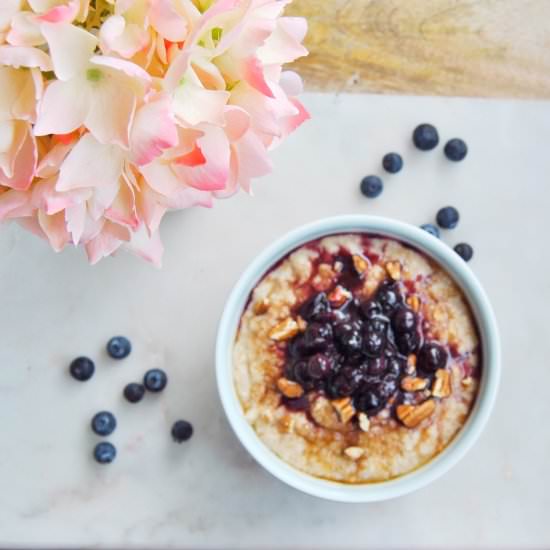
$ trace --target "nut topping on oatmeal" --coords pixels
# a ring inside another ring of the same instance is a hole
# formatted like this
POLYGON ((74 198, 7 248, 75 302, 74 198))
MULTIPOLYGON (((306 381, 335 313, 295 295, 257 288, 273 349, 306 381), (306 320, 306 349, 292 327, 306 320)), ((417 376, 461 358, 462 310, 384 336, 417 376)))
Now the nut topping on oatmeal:
POLYGON ((365 450, 360 447, 352 446, 345 448, 344 452, 347 456, 353 460, 357 460, 363 456, 365 452, 365 450))
POLYGON ((398 261, 390 261, 385 264, 385 266, 386 270, 391 278, 395 281, 397 281, 401 279, 401 263, 398 261))
POLYGON ((329 293, 327 297, 332 307, 340 307, 352 298, 352 295, 350 291, 339 285, 334 288, 332 292, 329 293))
POLYGON ((269 300, 266 298, 264 298, 259 300, 254 303, 253 310, 254 314, 258 315, 262 315, 266 313, 269 310, 270 304, 269 300))
POLYGON ((354 407, 350 398, 349 397, 330 401, 332 405, 338 414, 340 419, 344 424, 348 422, 355 415, 356 411, 354 407))
POLYGON ((360 429, 364 432, 368 432, 370 427, 370 421, 368 417, 365 413, 361 412, 358 415, 358 421, 360 429))
POLYGON ((297 383, 282 377, 277 380, 277 386, 280 391, 284 395, 289 398, 297 398, 302 396, 304 392, 303 388, 297 383))
POLYGON ((436 397, 442 398, 447 397, 451 394, 451 383, 450 376, 449 372, 445 369, 438 369, 435 374, 436 378, 434 381, 432 388, 432 395, 436 397))
POLYGON ((296 319, 297 324, 300 332, 305 332, 305 331, 307 328, 307 323, 299 314, 296 319))
POLYGON ((357 274, 361 276, 362 275, 367 271, 368 267, 368 262, 363 256, 356 254, 355 253, 352 257, 353 265, 355 270, 357 274))
POLYGON ((415 392, 423 390, 427 387, 428 383, 428 379, 416 377, 407 376, 402 379, 401 383, 401 387, 404 391, 411 392, 415 392))
POLYGON ((407 298, 407 303, 411 308, 414 312, 418 313, 420 309, 420 300, 416 294, 415 294, 407 298))
POLYGON ((399 419, 406 427, 413 428, 419 425, 424 420, 430 417, 435 410, 436 406, 434 399, 430 399, 418 405, 402 404, 398 406, 396 412, 399 419))
POLYGON ((471 376, 470 376, 463 378, 461 382, 464 387, 468 387, 472 385, 473 380, 471 376))
POLYGON ((289 317, 284 320, 271 329, 268 334, 269 338, 276 341, 284 341, 292 338, 297 335, 299 331, 299 327, 297 322, 293 318, 289 317))

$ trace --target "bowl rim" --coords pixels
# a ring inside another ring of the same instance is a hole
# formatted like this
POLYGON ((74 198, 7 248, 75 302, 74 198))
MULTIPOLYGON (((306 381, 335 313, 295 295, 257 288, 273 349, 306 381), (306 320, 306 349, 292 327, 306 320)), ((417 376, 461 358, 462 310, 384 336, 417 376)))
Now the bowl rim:
POLYGON ((321 219, 294 229, 282 236, 257 255, 244 271, 230 293, 219 322, 216 345, 216 373, 218 390, 224 411, 236 436, 254 459, 273 475, 290 486, 310 495, 334 501, 357 503, 381 501, 406 494, 425 486, 441 476, 457 463, 477 440, 488 420, 496 398, 500 377, 500 339, 495 315, 485 292, 471 269, 452 248, 420 228, 389 218, 365 215, 345 215, 321 219), (245 417, 233 382, 232 349, 240 318, 252 290, 270 268, 291 251, 310 241, 327 236, 341 233, 369 233, 397 239, 416 248, 439 263, 464 292, 477 323, 482 345, 483 366, 480 385, 474 406, 465 424, 447 447, 434 458, 414 471, 388 481, 360 484, 345 484, 311 476, 291 466, 280 458, 263 443, 245 417))

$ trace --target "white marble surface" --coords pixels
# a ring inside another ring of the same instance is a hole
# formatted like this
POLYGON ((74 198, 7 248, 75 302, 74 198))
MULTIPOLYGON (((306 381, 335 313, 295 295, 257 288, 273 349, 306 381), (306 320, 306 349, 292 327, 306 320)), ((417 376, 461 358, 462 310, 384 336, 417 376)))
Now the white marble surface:
POLYGON ((171 216, 162 226, 167 255, 161 272, 124 253, 91 269, 77 250, 55 256, 41 241, 11 226, 0 231, 0 546, 155 548, 250 547, 550 547, 550 469, 550 368, 547 348, 550 299, 550 251, 547 226, 550 207, 550 104, 418 98, 310 95, 305 100, 315 118, 275 153, 275 174, 257 183, 255 199, 244 195, 217 205, 213 212, 199 209, 171 216), (246 264, 266 245, 291 227, 323 216, 345 213, 371 213, 392 216, 417 224, 431 220, 437 208, 454 203, 463 214, 459 228, 443 237, 451 244, 463 239, 474 244, 476 255, 471 265, 491 296, 500 324, 505 357, 501 390, 494 415, 478 444, 456 468, 430 487, 397 500, 374 505, 345 505, 316 500, 287 487, 258 467, 238 443, 224 418, 215 389, 213 354, 216 326, 228 291, 246 264), (423 120, 435 122, 444 138, 464 136, 472 151, 460 166, 445 161, 441 150, 420 154, 410 147, 410 129, 423 120), (94 464, 90 457, 95 440, 88 426, 91 414, 106 407, 118 416, 119 426, 112 439, 119 449, 118 460, 107 468, 94 464), (356 185, 364 174, 378 170, 381 154, 394 149, 404 153, 405 170, 387 181, 385 194, 374 202, 359 196, 356 185), (153 365, 167 368, 171 381, 164 395, 150 397, 135 407, 122 401, 121 388, 153 365), (84 385, 67 377, 67 363, 79 353, 97 359, 97 375, 84 385), (130 336, 135 350, 127 360, 114 364, 102 352, 106 340, 117 332, 130 336), (169 438, 170 423, 181 416, 192 420, 197 431, 187 445, 177 446, 169 438))

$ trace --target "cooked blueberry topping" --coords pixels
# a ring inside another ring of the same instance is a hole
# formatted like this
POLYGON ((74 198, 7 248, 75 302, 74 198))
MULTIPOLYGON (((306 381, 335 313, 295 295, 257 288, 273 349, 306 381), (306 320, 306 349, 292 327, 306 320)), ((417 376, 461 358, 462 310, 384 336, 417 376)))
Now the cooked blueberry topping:
POLYGON ((367 390, 359 394, 355 397, 354 402, 355 408, 359 411, 372 415, 377 412, 383 407, 384 403, 380 398, 379 394, 375 390, 367 389, 367 390))
POLYGON ((128 383, 124 389, 123 394, 127 401, 131 403, 136 403, 140 401, 143 397, 145 393, 145 388, 142 384, 136 383, 128 383))
POLYGON ((365 334, 363 344, 363 350, 367 357, 378 357, 382 354, 384 347, 386 339, 384 334, 380 332, 375 332, 367 329, 367 331, 365 334))
POLYGON ((410 332, 416 328, 417 318, 416 314, 409 308, 405 306, 400 306, 395 312, 392 318, 392 326, 395 332, 399 333, 410 332))
POLYGON ((353 322, 348 322, 338 323, 335 327, 335 334, 338 345, 344 353, 352 354, 361 351, 363 342, 362 329, 362 324, 358 321, 353 322))
POLYGON ((360 187, 362 194, 369 198, 375 198, 379 196, 383 190, 383 183, 381 179, 377 176, 373 175, 369 175, 364 178, 361 182, 360 187))
POLYGON ((326 295, 323 291, 314 295, 301 307, 300 312, 301 317, 307 321, 318 320, 324 314, 330 312, 331 308, 330 304, 326 295))
POLYGON ((439 141, 439 136, 437 130, 433 125, 424 123, 416 127, 413 133, 413 142, 415 146, 419 149, 423 151, 428 151, 434 149, 438 145, 439 141))
POLYGON ((382 163, 384 170, 388 172, 393 174, 398 172, 402 169, 403 165, 403 161, 401 155, 395 152, 391 152, 386 154, 383 158, 382 163))
POLYGON ((437 238, 440 238, 440 232, 438 227, 432 224, 427 223, 420 226, 421 228, 422 229, 437 238))
POLYGON ((151 369, 145 373, 144 378, 144 385, 147 390, 151 392, 160 392, 166 387, 168 379, 166 374, 163 370, 159 369, 151 369))
POLYGON ((445 229, 452 229, 456 227, 459 221, 459 213, 457 209, 451 206, 446 207, 442 208, 437 212, 436 220, 439 226, 445 229))
POLYGON ((383 312, 389 315, 393 312, 400 303, 401 299, 398 291, 394 283, 384 283, 380 288, 377 293, 376 297, 382 308, 383 312))
POLYGON ((122 336, 115 336, 109 340, 106 347, 108 355, 115 359, 122 359, 126 357, 130 354, 131 350, 131 343, 126 337, 122 336))
POLYGON ((309 358, 307 365, 307 375, 309 379, 314 380, 320 380, 326 378, 331 372, 333 368, 333 364, 332 359, 328 356, 321 353, 318 353, 309 358))
POLYGON ((181 443, 188 440, 192 437, 193 433, 193 428, 192 424, 187 421, 183 420, 177 420, 173 425, 171 430, 171 434, 173 439, 176 443, 181 443))
POLYGON ((458 138, 453 138, 447 142, 444 148, 444 153, 446 157, 450 160, 457 162, 462 160, 466 157, 468 150, 466 143, 462 139, 458 138))
POLYGON ((418 348, 420 342, 419 337, 416 331, 409 332, 401 333, 396 335, 396 343, 399 350, 403 355, 408 355, 415 352, 418 348))
POLYGON ((284 396, 282 398, 282 403, 289 409, 295 411, 303 411, 309 409, 309 400, 305 394, 298 398, 288 398, 284 396))
POLYGON ((93 361, 87 357, 80 356, 73 360, 69 366, 69 370, 72 377, 79 381, 86 381, 90 379, 93 375, 95 370, 95 366, 93 361))
POLYGON ((386 360, 384 356, 379 357, 371 358, 367 359, 367 371, 369 375, 378 376, 384 373, 386 369, 386 360))
POLYGON ((115 429, 117 424, 116 420, 114 416, 111 412, 105 411, 101 411, 96 414, 92 419, 91 423, 92 429, 97 435, 103 436, 107 436, 113 433, 115 429))
POLYGON ((97 462, 101 464, 107 464, 113 462, 116 456, 116 448, 112 443, 104 441, 97 444, 94 449, 94 457, 97 462))
POLYGON ((455 252, 465 261, 468 262, 473 256, 473 249, 469 244, 465 243, 458 243, 454 248, 455 252))
POLYGON ((417 365, 419 369, 427 373, 431 373, 446 366, 448 355, 447 351, 440 345, 434 342, 427 342, 421 347, 417 360, 417 365))
POLYGON ((315 322, 308 325, 304 334, 304 347, 310 352, 323 351, 327 349, 329 345, 333 340, 333 333, 332 326, 327 323, 321 323, 315 322))

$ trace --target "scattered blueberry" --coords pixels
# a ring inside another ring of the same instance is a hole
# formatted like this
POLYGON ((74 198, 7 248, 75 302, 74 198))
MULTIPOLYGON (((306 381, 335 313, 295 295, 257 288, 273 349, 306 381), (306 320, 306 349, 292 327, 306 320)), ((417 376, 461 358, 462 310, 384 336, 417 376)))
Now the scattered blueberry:
POLYGON ((126 357, 130 354, 131 350, 131 345, 130 341, 126 338, 122 336, 115 336, 109 340, 106 347, 108 355, 114 359, 122 359, 126 357))
POLYGON ((79 381, 86 381, 90 379, 93 375, 95 370, 95 366, 93 361, 86 357, 81 356, 73 360, 69 366, 69 370, 72 377, 79 381))
POLYGON ((458 243, 454 248, 455 252, 460 256, 462 257, 464 261, 468 262, 473 256, 473 249, 469 244, 465 243, 458 243))
POLYGON ((458 162, 462 160, 466 157, 468 150, 466 143, 462 139, 458 138, 453 138, 447 142, 444 148, 444 153, 446 157, 450 160, 458 162))
POLYGON ((188 440, 192 437, 193 433, 193 428, 192 424, 187 421, 183 420, 177 420, 173 425, 171 430, 171 434, 173 439, 176 443, 181 443, 188 440))
POLYGON ((439 142, 439 138, 437 130, 433 125, 429 124, 421 124, 416 127, 413 133, 413 142, 415 146, 419 149, 423 151, 428 151, 433 149, 437 146, 439 142))
POLYGON ((101 411, 96 414, 92 419, 91 423, 92 429, 97 435, 104 436, 108 436, 113 433, 116 427, 117 423, 115 418, 113 414, 107 411, 101 411))
POLYGON ((323 351, 327 348, 330 341, 332 341, 333 333, 331 325, 326 323, 319 323, 315 322, 308 325, 304 333, 304 345, 310 352, 323 351))
POLYGON ((142 384, 136 383, 130 383, 125 386, 123 393, 124 397, 131 403, 136 403, 140 401, 143 397, 145 393, 145 388, 142 384))
POLYGON ((427 342, 422 346, 418 355, 417 364, 418 368, 423 371, 429 373, 445 367, 447 362, 448 355, 446 350, 440 345, 434 342, 427 342))
POLYGON ((437 212, 436 220, 439 226, 445 229, 452 229, 456 227, 458 223, 459 219, 459 213, 456 208, 450 206, 442 208, 437 212))
POLYGON ((160 369, 151 369, 145 373, 144 378, 144 385, 146 389, 152 392, 158 392, 162 391, 165 387, 168 381, 166 373, 160 369))
POLYGON ((383 183, 381 179, 377 176, 373 175, 369 175, 364 178, 361 182, 360 187, 362 194, 369 198, 375 198, 379 196, 383 190, 383 183))
POLYGON ((383 157, 382 164, 383 168, 389 173, 397 173, 402 169, 403 165, 403 161, 401 156, 398 153, 392 152, 387 154, 383 157))
POLYGON ((107 464, 113 462, 116 456, 116 448, 112 443, 108 442, 100 442, 95 446, 94 451, 94 457, 97 462, 101 464, 107 464))
POLYGON ((422 229, 437 238, 440 238, 440 232, 438 227, 432 224, 424 224, 420 226, 421 228, 422 229))
POLYGON ((401 333, 410 332, 415 329, 417 320, 416 314, 409 308, 405 306, 400 306, 396 311, 393 316, 392 321, 392 326, 397 333, 401 333))

